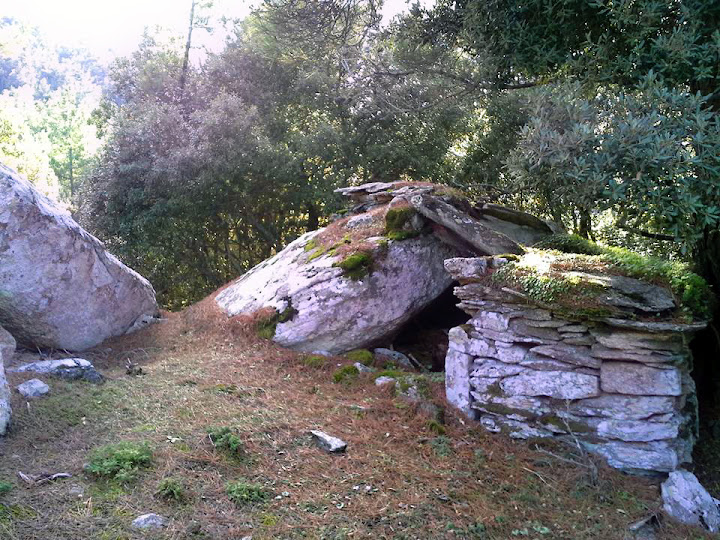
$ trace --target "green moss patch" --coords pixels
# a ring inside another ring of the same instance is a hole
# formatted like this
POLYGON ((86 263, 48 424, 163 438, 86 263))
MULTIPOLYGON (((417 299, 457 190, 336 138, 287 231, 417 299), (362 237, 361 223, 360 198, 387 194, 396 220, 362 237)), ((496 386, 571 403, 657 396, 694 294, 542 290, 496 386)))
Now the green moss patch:
POLYGON ((256 331, 258 336, 264 339, 273 339, 276 333, 277 325, 291 320, 298 312, 290 305, 289 305, 283 312, 278 312, 277 310, 271 315, 258 321, 256 325, 256 331))
POLYGON ((351 279, 357 280, 361 280, 371 272, 373 260, 371 253, 364 251, 359 251, 349 255, 341 261, 334 263, 333 266, 341 268, 345 276, 351 279))
POLYGON ((141 468, 148 467, 152 464, 152 451, 148 443, 142 443, 125 441, 96 448, 90 452, 87 468, 89 472, 97 476, 120 482, 127 482, 133 480, 141 468))
POLYGON ((350 384, 359 377, 359 370, 353 365, 347 365, 335 371, 333 375, 333 381, 337 384, 350 384))
POLYGON ((706 319, 711 315, 713 307, 713 294, 707 282, 700 276, 692 271, 687 263, 638 254, 623 248, 601 246, 575 235, 554 235, 536 244, 535 248, 569 254, 558 261, 567 265, 586 266, 598 271, 608 274, 622 275, 654 283, 666 287, 672 291, 686 315, 693 318, 706 319))
POLYGON ((357 349, 346 353, 345 357, 354 362, 358 362, 368 366, 372 365, 374 361, 374 356, 372 352, 366 349, 357 349))
POLYGON ((419 231, 412 230, 409 226, 410 221, 416 212, 412 207, 406 206, 389 208, 385 216, 385 228, 384 235, 391 240, 401 241, 419 236, 419 231))

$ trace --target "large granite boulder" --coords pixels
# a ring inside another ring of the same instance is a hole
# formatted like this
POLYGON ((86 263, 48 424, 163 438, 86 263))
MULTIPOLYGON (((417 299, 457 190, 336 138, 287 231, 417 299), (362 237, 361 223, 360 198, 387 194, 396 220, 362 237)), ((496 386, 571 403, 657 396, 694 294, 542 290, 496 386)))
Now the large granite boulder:
POLYGON ((4 435, 9 425, 11 417, 10 396, 10 389, 6 379, 4 366, 5 362, 9 361, 11 356, 14 352, 16 347, 16 343, 13 337, 7 331, 0 327, 0 435, 4 435))
POLYGON ((393 183, 375 183, 338 190, 356 204, 349 214, 323 229, 309 233, 297 239, 278 254, 249 271, 216 296, 216 302, 227 315, 251 314, 263 308, 274 308, 276 315, 266 328, 277 343, 298 350, 340 353, 356 348, 372 346, 392 337, 405 324, 444 292, 454 282, 444 269, 443 260, 463 254, 522 253, 521 243, 550 235, 554 229, 544 222, 526 214, 501 207, 476 207, 448 188, 426 183, 397 182, 393 183))
POLYGON ((11 332, 19 343, 30 346, 75 350, 87 349, 111 337, 123 334, 140 318, 156 315, 158 310, 153 289, 149 282, 108 253, 101 242, 81 228, 68 214, 38 192, 24 178, 0 163, 0 323, 11 332))

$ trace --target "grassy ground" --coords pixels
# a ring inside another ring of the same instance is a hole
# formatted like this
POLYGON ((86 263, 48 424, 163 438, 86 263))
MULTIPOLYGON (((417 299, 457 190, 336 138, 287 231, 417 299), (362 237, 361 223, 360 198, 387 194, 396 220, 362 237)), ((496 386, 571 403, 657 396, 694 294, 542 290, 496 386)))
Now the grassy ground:
MULTIPOLYGON (((585 469, 564 464, 524 443, 488 434, 448 411, 444 427, 433 424, 412 404, 394 396, 390 388, 377 388, 366 374, 346 384, 335 384, 332 375, 346 359, 334 359, 321 366, 254 336, 252 321, 223 321, 207 301, 144 332, 108 343, 88 355, 109 379, 103 386, 50 380, 52 395, 26 404, 16 392, 13 398, 14 422, 12 433, 0 443, 0 479, 14 484, 13 489, 0 497, 0 538, 56 540, 154 538, 170 539, 283 538, 343 539, 347 538, 408 539, 622 539, 628 524, 659 510, 658 480, 632 478, 602 467, 598 484, 590 485, 585 469), (94 477, 83 469, 93 448, 121 441, 148 442, 154 452, 151 466, 139 470, 136 480, 124 483, 94 477), (243 453, 233 458, 215 447, 208 435, 208 428, 229 426, 242 442, 243 453), (349 442, 346 455, 328 455, 313 445, 307 430, 320 428, 349 442), (171 518, 168 528, 159 533, 137 533, 129 527, 134 516, 153 511, 171 518), (266 498, 238 505, 228 498, 226 484, 238 481, 256 485, 266 498), (31 474, 69 472, 74 477, 30 488, 18 479, 17 471, 31 474), (157 491, 162 482, 181 491, 182 501, 166 500, 157 491), (127 358, 142 365, 145 375, 126 376, 124 364, 127 358)), ((658 539, 707 538, 700 533, 666 522, 658 539)), ((442 383, 434 382, 430 389, 435 403, 443 405, 442 383)), ((9 375, 13 386, 30 376, 9 375)))

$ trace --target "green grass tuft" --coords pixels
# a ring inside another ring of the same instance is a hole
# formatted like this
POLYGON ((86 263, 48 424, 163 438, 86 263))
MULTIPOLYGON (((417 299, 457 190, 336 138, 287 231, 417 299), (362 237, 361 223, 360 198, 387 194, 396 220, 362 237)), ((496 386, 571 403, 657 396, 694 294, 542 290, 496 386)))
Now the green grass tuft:
POLYGON ((353 365, 346 365, 339 369, 334 372, 333 377, 333 381, 338 384, 340 383, 345 384, 351 384, 354 380, 358 378, 359 374, 359 370, 353 365))
POLYGON ((385 236, 391 240, 400 241, 416 237, 420 234, 418 231, 408 229, 409 222, 416 213, 414 209, 410 207, 401 207, 399 208, 392 208, 388 210, 385 216, 385 236))
POLYGON ((327 360, 325 357, 318 355, 312 355, 304 358, 303 363, 305 366, 317 369, 324 367, 326 364, 327 360))
POLYGON ((291 320, 298 313, 290 304, 283 312, 274 311, 275 313, 257 322, 256 327, 256 332, 259 337, 265 339, 273 339, 276 333, 277 325, 291 320))
POLYGON ((156 492, 157 496, 167 501, 174 502, 184 502, 187 498, 186 490, 183 481, 173 478, 164 478, 159 483, 156 492))
POLYGON ((243 461, 247 456, 244 445, 239 436, 235 434, 231 428, 225 426, 221 427, 207 428, 208 435, 216 450, 235 460, 243 461))
POLYGON ((128 482, 134 480, 141 468, 148 467, 152 464, 152 451, 148 443, 125 441, 119 443, 107 445, 93 449, 90 453, 87 469, 90 473, 103 478, 120 482, 128 482))
POLYGON ((5 481, 0 480, 0 496, 1 496, 10 492, 14 487, 12 483, 5 481))
POLYGON ((249 504, 262 502, 266 500, 270 497, 270 493, 259 484, 254 483, 250 483, 242 479, 233 482, 229 482, 226 486, 226 492, 231 501, 240 506, 249 504))

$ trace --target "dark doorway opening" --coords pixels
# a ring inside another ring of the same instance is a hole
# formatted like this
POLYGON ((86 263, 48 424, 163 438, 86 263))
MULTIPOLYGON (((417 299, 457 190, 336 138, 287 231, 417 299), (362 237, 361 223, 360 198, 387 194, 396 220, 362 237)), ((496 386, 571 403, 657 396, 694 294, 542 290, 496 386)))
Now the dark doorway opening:
POLYGON ((453 291, 457 283, 453 283, 442 294, 404 326, 392 341, 392 347, 410 357, 410 355, 428 370, 438 372, 444 371, 444 364, 448 346, 448 331, 456 326, 466 323, 471 317, 456 306, 459 301, 454 295, 453 291))

